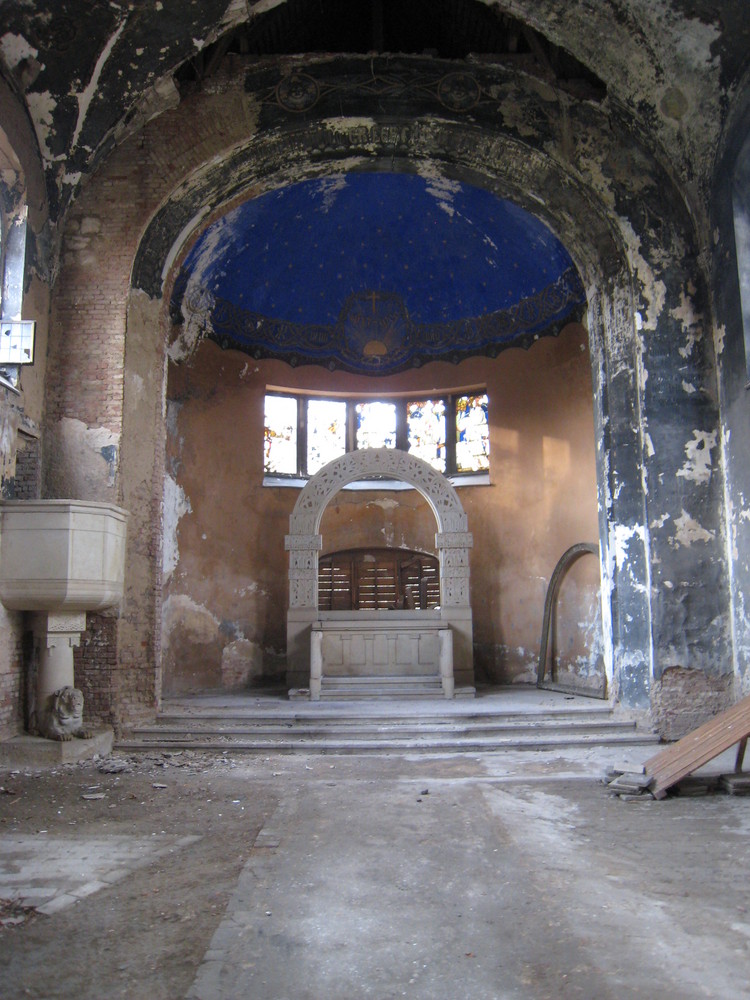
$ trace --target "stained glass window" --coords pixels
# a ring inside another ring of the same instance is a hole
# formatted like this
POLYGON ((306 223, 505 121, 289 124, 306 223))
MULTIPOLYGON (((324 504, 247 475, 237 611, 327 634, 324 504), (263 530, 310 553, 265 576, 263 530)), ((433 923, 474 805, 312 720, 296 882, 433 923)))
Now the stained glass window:
POLYGON ((266 398, 264 448, 264 465, 266 474, 299 478, 313 476, 331 461, 344 455, 347 450, 379 447, 402 448, 449 476, 489 472, 488 398, 486 392, 423 398, 393 397, 387 400, 348 398, 328 399, 300 394, 269 394, 266 398))
POLYGON ((488 399, 486 394, 459 396, 456 401, 456 467, 458 472, 484 471, 489 469, 488 399))
POLYGON ((383 447, 396 448, 396 407, 394 403, 374 401, 357 403, 355 408, 356 418, 356 445, 357 449, 383 447))
POLYGON ((267 394, 265 398, 264 452, 264 469, 266 473, 293 474, 298 472, 297 449, 297 398, 267 394))
POLYGON ((445 400, 439 398, 434 400, 424 400, 408 402, 406 408, 408 435, 408 449, 411 454, 426 461, 439 471, 444 472, 446 468, 446 407, 445 400))
POLYGON ((346 453, 346 436, 347 402, 342 400, 309 399, 307 405, 307 474, 313 475, 329 462, 346 453))

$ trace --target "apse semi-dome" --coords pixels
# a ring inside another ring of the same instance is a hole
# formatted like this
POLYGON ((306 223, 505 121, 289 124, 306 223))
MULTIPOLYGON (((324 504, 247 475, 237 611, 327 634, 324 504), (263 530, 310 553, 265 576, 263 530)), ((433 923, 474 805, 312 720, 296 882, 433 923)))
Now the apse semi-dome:
POLYGON ((371 375, 388 374, 435 360, 457 361, 477 353, 493 356, 509 346, 527 346, 541 336, 557 334, 565 323, 581 318, 586 299, 580 279, 566 248, 540 220, 518 206, 485 190, 455 181, 394 173, 358 173, 305 181, 263 194, 234 208, 203 231, 183 261, 173 287, 170 310, 173 322, 204 334, 222 345, 259 357, 281 358, 292 364, 316 364, 371 375))

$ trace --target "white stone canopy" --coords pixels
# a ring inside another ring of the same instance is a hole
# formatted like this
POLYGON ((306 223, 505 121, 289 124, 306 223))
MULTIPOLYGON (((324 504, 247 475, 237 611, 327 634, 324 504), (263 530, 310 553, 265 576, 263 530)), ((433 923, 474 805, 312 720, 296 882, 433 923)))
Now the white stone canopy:
MULTIPOLYGON (((324 510, 334 495, 348 484, 369 477, 380 477, 372 481, 374 490, 394 480, 407 483, 421 493, 433 511, 437 525, 435 541, 439 556, 441 605, 439 614, 442 627, 452 632, 451 692, 454 678, 458 685, 473 686, 472 621, 469 580, 469 551, 473 543, 472 535, 467 529, 467 517, 455 490, 446 477, 425 462, 401 450, 381 448, 351 452, 329 463, 314 476, 301 491, 290 518, 290 532, 284 541, 289 554, 289 607, 287 617, 287 675, 303 686, 310 673, 310 630, 318 621, 318 556, 323 546, 319 529, 324 510)), ((415 612, 404 612, 407 618, 415 612)))

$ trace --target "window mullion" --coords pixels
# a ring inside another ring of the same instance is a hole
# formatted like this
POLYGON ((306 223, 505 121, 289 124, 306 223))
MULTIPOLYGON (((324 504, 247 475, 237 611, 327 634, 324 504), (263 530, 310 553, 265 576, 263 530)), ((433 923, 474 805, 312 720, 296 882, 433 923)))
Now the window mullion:
POLYGON ((407 406, 406 400, 402 398, 396 401, 396 448, 404 451, 408 451, 408 427, 406 410, 407 406))
POLYGON ((346 435, 346 451, 349 452, 355 451, 357 447, 356 440, 356 403, 354 399, 349 399, 346 404, 347 408, 346 435))
POLYGON ((307 399, 304 396, 298 397, 298 424, 297 447, 297 466, 299 475, 303 476, 307 476, 307 399))
POLYGON ((446 398, 446 474, 456 474, 456 429, 457 425, 456 416, 456 404, 457 396, 451 395, 446 398))

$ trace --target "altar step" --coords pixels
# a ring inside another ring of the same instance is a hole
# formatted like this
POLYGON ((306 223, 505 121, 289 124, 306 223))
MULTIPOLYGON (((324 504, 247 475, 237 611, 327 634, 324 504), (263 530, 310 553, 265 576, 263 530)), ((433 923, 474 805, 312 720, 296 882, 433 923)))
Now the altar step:
POLYGON ((356 700, 360 699, 377 700, 409 699, 413 698, 430 699, 443 697, 442 683, 438 675, 426 675, 424 676, 343 677, 323 676, 321 686, 321 700, 356 700))
POLYGON ((271 708, 245 706, 234 712, 229 704, 216 708, 185 701, 186 709, 177 704, 162 711, 153 725, 140 726, 115 745, 122 752, 197 750, 237 753, 359 753, 418 752, 422 753, 487 752, 503 750, 551 750, 575 747, 614 746, 657 743, 657 736, 628 719, 619 718, 609 705, 600 705, 567 710, 563 707, 530 713, 474 708, 477 702, 420 701, 394 702, 386 708, 385 702, 289 703, 271 708))

